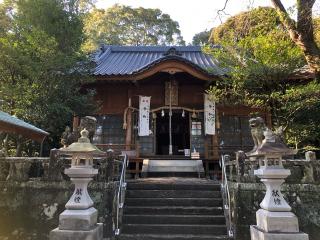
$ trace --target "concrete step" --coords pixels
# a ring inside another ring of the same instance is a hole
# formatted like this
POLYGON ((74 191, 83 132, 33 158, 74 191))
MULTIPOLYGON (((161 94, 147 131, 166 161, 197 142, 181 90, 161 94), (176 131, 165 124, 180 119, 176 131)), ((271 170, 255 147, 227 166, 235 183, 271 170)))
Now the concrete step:
POLYGON ((200 191, 180 190, 127 190, 126 193, 126 197, 131 198, 220 198, 221 196, 221 192, 219 191, 205 190, 200 191))
POLYGON ((207 207, 222 206, 222 199, 220 198, 126 198, 125 203, 126 206, 196 206, 207 207))
POLYGON ((161 159, 157 160, 149 160, 148 162, 148 166, 151 167, 193 167, 202 166, 202 160, 190 160, 192 159, 184 160, 178 160, 172 159, 168 160, 161 159))
POLYGON ((190 156, 178 155, 156 155, 151 157, 149 157, 153 160, 159 160, 157 159, 164 160, 173 160, 171 159, 180 160, 191 160, 191 157, 190 156))
POLYGON ((203 165, 202 160, 173 160, 175 159, 167 160, 162 159, 156 160, 145 159, 143 160, 142 173, 143 175, 147 175, 150 178, 149 173, 204 173, 204 169, 203 165))
POLYGON ((213 234, 218 235, 222 235, 226 234, 227 230, 226 231, 226 226, 222 225, 196 225, 176 224, 123 224, 121 232, 125 234, 160 234, 158 233, 165 234, 188 234, 207 235, 211 235, 213 234))
POLYGON ((155 178, 172 177, 189 178, 204 178, 205 176, 204 172, 199 173, 197 172, 192 172, 188 171, 182 172, 184 171, 175 172, 171 172, 167 171, 164 169, 160 169, 157 171, 149 172, 143 176, 147 177, 155 178))
POLYGON ((121 234, 121 235, 117 237, 117 239, 122 240, 167 240, 165 239, 172 240, 225 240, 230 239, 225 235, 194 235, 188 234, 190 235, 184 234, 173 234, 169 235, 163 234, 121 234))
POLYGON ((196 170, 194 166, 149 166, 148 171, 149 172, 191 172, 198 172, 197 169, 196 170))
POLYGON ((225 217, 222 215, 139 215, 141 214, 134 215, 130 215, 126 214, 123 218, 123 223, 126 224, 203 224, 207 225, 211 224, 215 225, 225 225, 225 217))
POLYGON ((189 206, 190 207, 184 206, 125 206, 124 211, 124 216, 128 214, 144 214, 165 215, 216 215, 221 215, 223 214, 223 210, 221 206, 215 207, 202 207, 204 206, 199 207, 189 206))
POLYGON ((129 182, 127 186, 127 190, 187 190, 189 191, 194 190, 198 191, 202 190, 215 191, 220 191, 220 184, 211 183, 209 184, 171 184, 151 183, 131 183, 129 182))

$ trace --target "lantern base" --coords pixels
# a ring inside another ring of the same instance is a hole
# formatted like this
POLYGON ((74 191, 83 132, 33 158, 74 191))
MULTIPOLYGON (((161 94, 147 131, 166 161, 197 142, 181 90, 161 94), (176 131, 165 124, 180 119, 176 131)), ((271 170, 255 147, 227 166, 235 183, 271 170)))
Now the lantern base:
POLYGON ((299 231, 298 219, 297 219, 296 215, 291 212, 271 212, 263 209, 259 209, 256 213, 257 227, 263 231, 268 232, 279 232, 279 233, 283 232, 288 233, 288 232, 293 233, 298 233, 299 231))
POLYGON ((250 228, 251 240, 307 240, 309 239, 308 234, 301 232, 294 233, 274 232, 266 232, 260 229, 256 226, 251 225, 250 228))
POLYGON ((59 215, 59 229, 62 230, 73 230, 77 231, 79 230, 84 231, 88 231, 92 229, 93 229, 97 222, 98 212, 95 208, 91 207, 92 208, 81 210, 73 210, 67 209, 59 215))
POLYGON ((49 237, 50 240, 103 240, 103 227, 102 223, 99 223, 94 226, 94 228, 88 231, 78 230, 61 230, 57 228, 51 231, 49 237))

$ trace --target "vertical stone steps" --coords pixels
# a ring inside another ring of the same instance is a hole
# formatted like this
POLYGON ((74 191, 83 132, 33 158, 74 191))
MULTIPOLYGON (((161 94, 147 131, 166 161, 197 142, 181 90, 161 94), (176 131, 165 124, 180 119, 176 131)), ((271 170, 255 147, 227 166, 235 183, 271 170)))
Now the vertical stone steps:
POLYGON ((223 214, 221 193, 220 192, 220 185, 210 181, 202 181, 195 178, 194 180, 184 181, 185 180, 173 181, 159 179, 156 181, 147 180, 128 183, 122 225, 118 239, 123 240, 133 240, 137 239, 142 240, 159 240, 163 239, 178 240, 186 239, 195 240, 204 240, 209 239, 213 240, 220 239, 228 239, 225 218, 223 214))

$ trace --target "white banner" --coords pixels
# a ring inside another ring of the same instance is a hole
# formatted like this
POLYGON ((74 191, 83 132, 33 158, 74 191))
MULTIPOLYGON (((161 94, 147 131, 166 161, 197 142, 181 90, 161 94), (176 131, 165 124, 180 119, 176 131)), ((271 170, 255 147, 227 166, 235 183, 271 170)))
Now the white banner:
POLYGON ((208 94, 204 94, 204 110, 205 130, 205 134, 211 135, 215 135, 215 102, 211 101, 209 98, 208 94))
POLYGON ((151 97, 141 96, 139 96, 139 136, 149 136, 150 132, 149 127, 149 119, 150 107, 150 103, 151 97))

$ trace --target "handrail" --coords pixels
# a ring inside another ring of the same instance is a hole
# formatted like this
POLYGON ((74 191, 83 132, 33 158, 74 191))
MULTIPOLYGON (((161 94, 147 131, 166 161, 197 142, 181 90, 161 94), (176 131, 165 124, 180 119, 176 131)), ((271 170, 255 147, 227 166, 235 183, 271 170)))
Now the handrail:
POLYGON ((115 235, 119 235, 120 234, 119 221, 120 209, 122 209, 124 205, 124 196, 127 184, 126 181, 126 169, 128 165, 128 158, 126 154, 125 153, 123 161, 119 162, 122 164, 122 168, 121 173, 120 180, 118 188, 117 196, 117 200, 116 219, 116 224, 115 235))
POLYGON ((222 169, 222 179, 221 188, 223 192, 224 204, 224 209, 227 210, 228 214, 228 221, 227 225, 228 231, 228 236, 230 237, 234 237, 234 233, 232 225, 231 206, 231 202, 229 189, 227 176, 225 162, 225 158, 229 155, 222 155, 220 160, 219 162, 220 166, 222 169))

